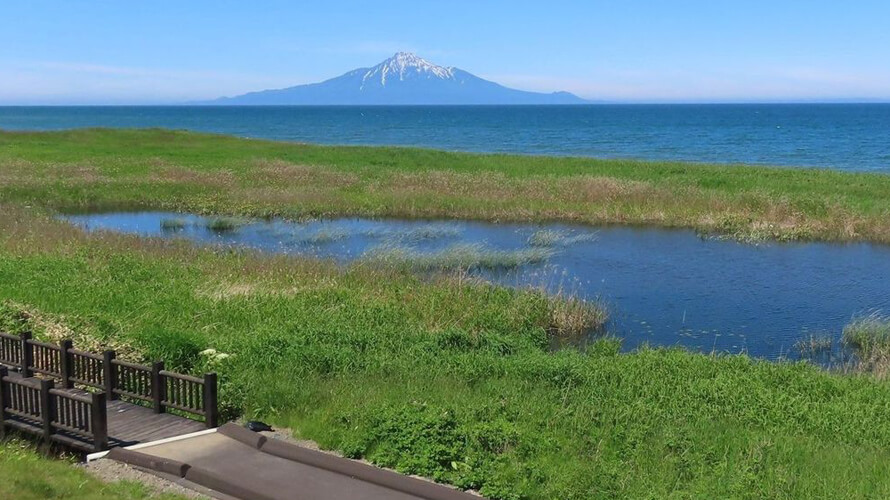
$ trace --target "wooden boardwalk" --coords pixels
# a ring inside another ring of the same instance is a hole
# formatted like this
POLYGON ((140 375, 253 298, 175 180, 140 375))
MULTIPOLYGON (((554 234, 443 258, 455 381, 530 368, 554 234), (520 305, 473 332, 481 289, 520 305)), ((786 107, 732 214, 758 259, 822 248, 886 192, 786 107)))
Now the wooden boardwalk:
POLYGON ((164 439, 216 427, 218 418, 216 374, 207 374, 202 378, 165 371, 163 361, 145 366, 118 360, 112 350, 100 355, 74 349, 69 340, 57 345, 35 341, 27 334, 16 336, 0 332, 0 435, 9 428, 36 435, 48 443, 57 443, 82 451, 91 452, 164 439), (190 415, 203 421, 183 416, 190 415))
POLYGON ((168 413, 156 413, 150 408, 121 401, 111 401, 107 405, 109 447, 124 446, 154 441, 191 433, 203 430, 207 428, 204 422, 194 420, 168 413))

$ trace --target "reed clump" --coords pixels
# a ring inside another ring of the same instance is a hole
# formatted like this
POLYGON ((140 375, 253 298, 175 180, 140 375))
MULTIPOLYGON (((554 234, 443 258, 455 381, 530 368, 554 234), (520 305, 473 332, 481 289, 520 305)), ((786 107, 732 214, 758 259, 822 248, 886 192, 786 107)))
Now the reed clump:
POLYGON ((185 219, 181 218, 165 218, 161 220, 160 225, 161 229, 167 231, 178 231, 184 229, 188 223, 185 219))
POLYGON ((563 338, 573 338, 598 332, 602 332, 609 318, 608 309, 602 303, 595 301, 590 301, 577 297, 560 294, 555 296, 548 297, 549 303, 549 321, 548 330, 551 334, 563 338))
POLYGON ((832 336, 828 334, 812 334, 800 339, 795 342, 794 347, 801 355, 811 356, 832 351, 834 344, 834 340, 832 336))
POLYGON ((856 318, 844 328, 842 339, 844 344, 854 349, 857 357, 857 371, 870 372, 884 379, 890 372, 890 316, 885 315, 878 312, 873 312, 856 318))
POLYGON ((205 227, 211 231, 224 233, 225 232, 233 232, 247 223, 243 219, 232 217, 211 217, 205 223, 205 227))

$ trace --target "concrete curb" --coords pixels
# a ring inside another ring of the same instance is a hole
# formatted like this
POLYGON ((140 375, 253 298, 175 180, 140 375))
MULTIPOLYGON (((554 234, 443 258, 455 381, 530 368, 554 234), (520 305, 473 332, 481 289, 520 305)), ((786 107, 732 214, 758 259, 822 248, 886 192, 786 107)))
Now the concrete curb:
POLYGON ((121 448, 114 448, 107 453, 107 458, 121 462, 130 465, 174 475, 180 478, 184 478, 191 467, 190 465, 173 460, 159 457, 121 448))
POLYGON ((216 429, 218 433, 240 442, 256 449, 260 449, 267 440, 266 437, 233 423, 228 423, 216 429))

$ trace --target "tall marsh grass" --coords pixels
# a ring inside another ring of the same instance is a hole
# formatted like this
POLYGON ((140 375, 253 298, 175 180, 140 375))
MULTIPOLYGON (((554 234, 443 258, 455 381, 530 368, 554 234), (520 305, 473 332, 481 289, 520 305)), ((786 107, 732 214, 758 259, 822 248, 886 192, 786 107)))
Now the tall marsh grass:
POLYGON ((608 309, 601 303, 597 301, 589 301, 573 296, 561 295, 549 296, 550 324, 547 329, 551 334, 564 339, 569 339, 597 332, 602 332, 605 325, 609 318, 608 309))
POLYGON ((553 250, 542 248, 527 248, 512 250, 497 250, 488 248, 481 244, 458 244, 443 250, 434 252, 422 252, 411 248, 385 245, 367 252, 361 260, 376 265, 402 267, 421 271, 466 270, 482 269, 491 270, 503 270, 514 269, 522 266, 544 262, 554 254, 553 250))
POLYGON ((885 315, 878 312, 868 314, 857 317, 844 328, 842 339, 843 343, 855 350, 857 359, 857 371, 871 372, 882 378, 890 374, 890 316, 885 315))
POLYGON ((529 244, 536 247, 544 247, 569 246, 574 244, 596 240, 597 234, 594 232, 587 232, 578 234, 565 230, 544 229, 537 231, 530 236, 528 240, 529 244))
POLYGON ((834 344, 834 340, 831 335, 825 334, 819 335, 813 334, 797 340, 794 344, 794 349, 804 356, 813 356, 832 351, 834 344))

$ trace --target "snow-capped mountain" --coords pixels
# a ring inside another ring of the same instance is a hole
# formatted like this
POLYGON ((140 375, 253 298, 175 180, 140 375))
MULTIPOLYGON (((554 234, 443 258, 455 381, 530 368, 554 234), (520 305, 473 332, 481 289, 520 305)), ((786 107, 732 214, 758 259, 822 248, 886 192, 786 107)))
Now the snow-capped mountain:
POLYGON ((283 89, 258 91, 239 96, 216 99, 209 104, 254 105, 411 105, 434 104, 582 104, 586 101, 568 92, 540 93, 512 89, 478 77, 458 68, 438 66, 410 53, 401 52, 373 67, 356 69, 338 77, 314 84, 301 85, 283 89))

